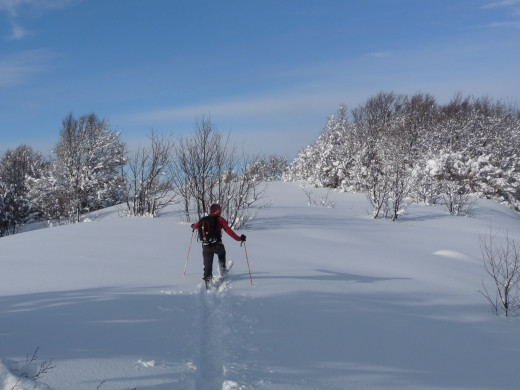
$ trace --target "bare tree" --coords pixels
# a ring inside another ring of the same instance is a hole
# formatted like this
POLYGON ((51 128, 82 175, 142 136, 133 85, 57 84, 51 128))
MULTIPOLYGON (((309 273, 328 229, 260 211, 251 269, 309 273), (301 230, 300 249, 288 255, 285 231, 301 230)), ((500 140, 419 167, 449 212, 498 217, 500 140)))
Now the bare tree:
POLYGON ((473 197, 468 185, 464 181, 460 182, 446 180, 441 183, 440 190, 440 197, 445 208, 450 214, 457 215, 465 215, 469 214, 476 201, 473 197))
POLYGON ((210 118, 204 118, 196 121, 195 131, 192 137, 179 139, 175 146, 175 157, 172 162, 171 168, 176 185, 177 190, 184 200, 184 211, 186 220, 190 221, 190 209, 191 201, 194 201, 198 217, 202 217, 212 203, 218 198, 217 184, 223 180, 222 176, 226 172, 233 169, 234 155, 228 150, 229 134, 225 139, 215 128, 210 118))
POLYGON ((311 206, 319 206, 329 208, 335 208, 336 206, 336 201, 332 200, 329 199, 330 194, 332 189, 328 189, 325 195, 320 197, 321 198, 317 199, 317 195, 311 190, 307 190, 304 186, 302 189, 306 196, 308 201, 308 205, 311 206))
POLYGON ((407 200, 410 190, 410 174, 404 162, 400 160, 395 160, 390 164, 391 171, 390 198, 392 205, 391 214, 391 220, 395 222, 402 213, 403 213, 409 202, 407 200))
POLYGON ((24 365, 19 369, 15 372, 20 376, 15 384, 10 390, 18 390, 22 388, 19 386, 21 379, 29 379, 35 382, 33 390, 38 387, 38 381, 44 376, 49 373, 53 369, 57 367, 53 364, 52 359, 47 361, 42 362, 39 366, 34 365, 38 359, 37 355, 40 347, 37 347, 31 356, 27 353, 26 361, 24 365))
POLYGON ((237 148, 230 143, 230 134, 224 135, 216 129, 210 118, 203 118, 196 121, 195 131, 192 137, 179 139, 175 146, 175 157, 172 162, 171 168, 177 193, 183 198, 183 218, 189 222, 192 218, 190 211, 193 206, 196 210, 197 218, 204 216, 211 204, 216 202, 220 203, 227 216, 231 227, 237 228, 252 217, 251 209, 253 205, 258 205, 265 192, 265 184, 255 179, 249 172, 251 164, 245 156, 238 153, 237 148))
POLYGON ((384 171, 389 183, 389 198, 391 206, 391 220, 396 221, 406 208, 409 202, 411 175, 411 145, 407 128, 402 117, 395 118, 389 129, 380 140, 384 143, 380 149, 385 158, 384 171))
POLYGON ((224 175, 225 179, 220 184, 220 190, 219 201, 227 214, 228 220, 231 226, 237 228, 245 226, 247 222, 254 218, 259 209, 270 206, 270 202, 264 202, 267 186, 263 180, 258 180, 255 175, 251 170, 253 162, 244 157, 237 161, 234 171, 229 171, 224 175))
POLYGON ((372 213, 372 217, 375 219, 382 215, 387 216, 389 208, 390 192, 390 181, 381 162, 374 162, 368 167, 365 179, 367 198, 373 208, 372 213))
POLYGON ((161 209, 175 202, 174 183, 173 179, 170 175, 169 165, 172 159, 172 155, 174 148, 174 143, 171 135, 167 137, 163 135, 159 136, 152 131, 149 137, 151 144, 147 147, 139 147, 132 156, 128 159, 127 169, 125 177, 126 189, 126 201, 129 212, 133 215, 142 215, 156 216, 161 209))
POLYGON ((520 244, 516 241, 512 239, 506 234, 502 245, 497 244, 495 236, 491 233, 480 237, 480 245, 483 258, 484 268, 486 272, 491 278, 493 286, 493 291, 489 292, 483 280, 483 290, 479 291, 487 300, 491 306, 494 313, 498 315, 502 312, 508 317, 512 313, 518 309, 520 304, 520 244))

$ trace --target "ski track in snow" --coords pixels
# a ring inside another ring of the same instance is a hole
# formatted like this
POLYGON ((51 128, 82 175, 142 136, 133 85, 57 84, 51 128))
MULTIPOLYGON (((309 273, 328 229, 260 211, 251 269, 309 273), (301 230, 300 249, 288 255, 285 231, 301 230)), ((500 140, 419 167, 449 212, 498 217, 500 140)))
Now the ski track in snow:
POLYGON ((218 292, 205 291, 205 287, 201 285, 200 302, 200 309, 199 330, 200 334, 199 349, 199 355, 197 363, 197 376, 195 384, 196 388, 202 388, 210 390, 221 390, 223 379, 223 344, 221 332, 223 327, 224 316, 222 310, 222 297, 216 295, 218 292))
POLYGON ((230 337, 229 330, 230 329, 233 315, 230 311, 229 296, 230 282, 225 279, 222 283, 218 283, 206 292, 205 286, 201 284, 199 298, 200 314, 198 320, 200 338, 199 339, 196 377, 195 382, 195 389, 216 390, 233 390, 246 389, 235 382, 230 380, 226 380, 227 365, 229 356, 226 339, 230 337))

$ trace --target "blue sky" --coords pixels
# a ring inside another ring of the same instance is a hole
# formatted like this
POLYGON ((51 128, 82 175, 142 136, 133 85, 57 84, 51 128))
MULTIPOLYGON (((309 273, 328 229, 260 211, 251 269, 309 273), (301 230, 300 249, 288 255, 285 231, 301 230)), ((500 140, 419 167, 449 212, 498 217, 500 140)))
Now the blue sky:
POLYGON ((317 138, 328 118, 343 103, 352 109, 382 90, 408 94, 423 92, 432 94, 443 104, 457 92, 520 103, 520 0, 315 0, 198 1, 182 0, 0 0, 0 154, 23 143, 47 154, 58 140, 62 121, 70 111, 77 117, 94 112, 122 132, 122 139, 131 146, 144 143, 151 129, 162 133, 190 134, 197 118, 209 115, 218 129, 231 132, 232 140, 251 154, 284 154, 291 158, 301 149, 317 138))

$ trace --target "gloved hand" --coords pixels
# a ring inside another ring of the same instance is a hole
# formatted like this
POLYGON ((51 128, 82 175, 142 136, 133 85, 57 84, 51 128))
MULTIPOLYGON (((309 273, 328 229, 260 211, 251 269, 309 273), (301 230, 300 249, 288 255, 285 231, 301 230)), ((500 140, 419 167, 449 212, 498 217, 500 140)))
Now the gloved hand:
POLYGON ((246 237, 243 233, 240 237, 241 238, 241 242, 245 242, 246 241, 246 237))

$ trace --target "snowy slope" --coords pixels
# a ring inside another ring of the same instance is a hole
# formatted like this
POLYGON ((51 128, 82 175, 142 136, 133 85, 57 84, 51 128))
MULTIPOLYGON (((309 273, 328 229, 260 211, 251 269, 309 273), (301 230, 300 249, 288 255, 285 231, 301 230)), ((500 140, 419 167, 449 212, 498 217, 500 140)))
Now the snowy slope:
MULTIPOLYGON (((272 183, 268 193, 274 205, 261 211, 245 233, 254 284, 251 288, 244 248, 228 237, 224 239, 230 260, 235 262, 230 278, 218 293, 201 291, 202 270, 200 244, 193 242, 186 277, 182 277, 191 236, 189 224, 179 222, 175 208, 160 218, 120 218, 116 208, 95 215, 92 222, 26 232, 0 239, 0 390, 12 390, 27 356, 39 346, 38 362, 51 360, 56 367, 41 378, 39 388, 59 390, 172 389, 244 390, 253 389, 519 389, 518 357, 520 350, 520 322, 495 317, 478 291, 484 278, 478 238, 492 227, 495 233, 509 232, 511 238, 520 239, 520 216, 490 201, 479 201, 471 217, 453 217, 437 207, 414 206, 397 222, 369 219, 369 205, 363 195, 331 192, 336 208, 308 206, 306 195, 297 183, 272 183)), ((32 389, 35 383, 26 379, 19 382, 18 389, 32 389)), ((315 189, 315 196, 323 196, 327 191, 315 189)))

